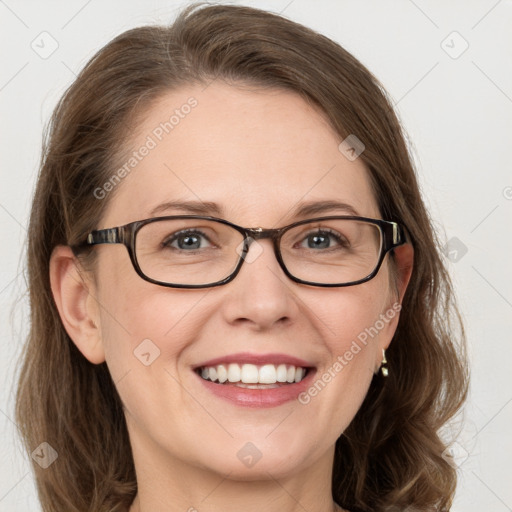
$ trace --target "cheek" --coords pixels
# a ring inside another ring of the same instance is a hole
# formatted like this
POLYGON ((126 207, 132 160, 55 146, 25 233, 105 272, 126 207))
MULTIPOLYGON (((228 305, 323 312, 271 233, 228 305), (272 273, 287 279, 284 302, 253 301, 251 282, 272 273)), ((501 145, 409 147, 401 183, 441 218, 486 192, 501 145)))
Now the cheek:
POLYGON ((101 331, 107 362, 114 378, 127 372, 148 366, 163 366, 164 362, 173 369, 178 355, 182 351, 187 340, 200 323, 195 320, 201 309, 201 301, 209 290, 181 290, 157 286, 142 279, 136 274, 126 254, 120 253, 101 261, 102 266, 98 270, 98 298, 101 314, 101 331))
POLYGON ((105 303, 110 305, 110 311, 102 315, 102 334, 108 350, 124 353, 129 352, 132 357, 145 348, 150 349, 168 362, 172 362, 172 355, 178 354, 183 348, 184 341, 190 336, 200 323, 194 320, 200 312, 200 302, 205 293, 196 291, 189 293, 158 288, 150 283, 134 286, 115 297, 106 298, 105 303))
POLYGON ((102 300, 105 306, 102 316, 102 332, 106 361, 129 420, 138 423, 143 429, 150 425, 161 425, 161 415, 167 411, 188 411, 181 416, 180 422, 187 428, 194 429, 194 423, 189 417, 201 413, 197 411, 198 406, 186 392, 187 386, 183 388, 181 382, 184 374, 177 369, 183 353, 192 338, 197 337, 198 327, 202 323, 196 321, 204 291, 196 291, 190 294, 158 287, 137 277, 138 281, 127 281, 117 288, 113 286, 102 294, 102 300))
POLYGON ((388 297, 388 287, 387 274, 383 274, 383 279, 379 276, 365 284, 336 290, 330 290, 311 302, 314 315, 317 319, 316 326, 322 333, 322 340, 330 355, 329 359, 318 369, 311 385, 298 400, 306 406, 312 416, 325 419, 325 424, 331 424, 338 434, 346 428, 363 402, 375 371, 375 362, 379 356, 381 336, 386 336, 385 323, 380 320, 382 314, 385 310, 388 297))
POLYGON ((353 341, 357 341, 362 347, 370 346, 370 342, 378 339, 381 329, 375 329, 375 326, 380 327, 379 317, 385 311, 388 300, 388 293, 387 276, 383 280, 379 275, 371 281, 356 286, 344 288, 323 290, 315 297, 309 303, 313 313, 317 320, 317 327, 323 334, 323 340, 328 346, 333 356, 338 356, 350 349, 353 341))

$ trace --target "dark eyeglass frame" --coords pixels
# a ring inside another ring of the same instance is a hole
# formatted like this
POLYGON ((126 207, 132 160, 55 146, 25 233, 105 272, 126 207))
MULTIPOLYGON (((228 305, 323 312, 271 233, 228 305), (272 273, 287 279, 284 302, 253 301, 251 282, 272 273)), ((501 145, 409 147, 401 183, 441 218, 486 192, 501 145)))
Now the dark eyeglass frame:
POLYGON ((223 219, 209 216, 185 215, 157 217, 136 221, 122 226, 92 231, 84 242, 72 248, 76 253, 88 247, 100 244, 123 244, 127 249, 134 268, 138 275, 143 279, 157 285, 174 288, 186 288, 190 289, 207 288, 223 285, 233 280, 239 272, 251 245, 252 241, 268 238, 272 240, 276 258, 281 268, 288 277, 295 282, 311 286, 326 287, 343 287, 356 285, 369 281, 377 275, 386 254, 394 248, 407 243, 405 229, 396 222, 357 216, 327 216, 302 220, 283 227, 274 229, 252 228, 245 228, 223 219), (142 272, 136 257, 136 235, 143 226, 155 222, 173 219, 195 219, 215 221, 233 228, 242 234, 244 238, 244 245, 238 262, 232 273, 227 277, 219 281, 204 285, 188 285, 168 283, 152 279, 142 272), (359 280, 347 283, 318 283, 302 280, 292 275, 287 269, 282 257, 280 249, 280 241, 285 232, 297 226, 311 222, 340 219, 361 221, 373 224, 379 228, 381 235, 381 244, 379 258, 375 268, 370 274, 359 280))

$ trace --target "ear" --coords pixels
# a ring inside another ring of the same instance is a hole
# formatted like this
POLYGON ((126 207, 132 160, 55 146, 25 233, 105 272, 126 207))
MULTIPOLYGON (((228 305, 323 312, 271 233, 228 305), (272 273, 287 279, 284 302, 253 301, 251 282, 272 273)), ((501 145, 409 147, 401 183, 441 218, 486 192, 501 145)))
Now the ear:
POLYGON ((375 373, 377 373, 380 367, 382 358, 382 349, 386 350, 389 346, 391 342, 397 327, 401 309, 401 305, 412 274, 414 259, 414 250, 412 244, 407 243, 394 249, 394 262, 396 269, 396 286, 394 290, 397 293, 392 293, 388 302, 386 311, 381 314, 381 319, 385 325, 379 336, 379 349, 376 354, 375 367, 375 373))
POLYGON ((397 301, 401 304, 411 277, 413 268, 414 258, 414 250, 411 243, 407 243, 395 248, 393 251, 397 274, 397 290, 398 294, 397 301))
POLYGON ((58 246, 53 250, 50 260, 50 282, 53 295, 64 327, 71 339, 80 351, 91 363, 98 364, 105 361, 105 356, 101 336, 99 308, 94 292, 92 280, 88 279, 79 262, 69 246, 58 246))

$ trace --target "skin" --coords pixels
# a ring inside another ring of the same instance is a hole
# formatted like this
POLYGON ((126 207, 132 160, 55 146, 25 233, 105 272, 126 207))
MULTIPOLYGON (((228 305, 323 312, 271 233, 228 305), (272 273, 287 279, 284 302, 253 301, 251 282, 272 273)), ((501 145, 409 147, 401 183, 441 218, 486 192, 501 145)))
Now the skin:
MULTIPOLYGON (((207 392, 190 367, 212 358, 241 351, 287 353, 313 362, 320 377, 351 345, 353 340, 402 298, 412 270, 412 246, 403 246, 396 251, 400 278, 397 289, 390 285, 388 256, 375 279, 357 286, 331 289, 301 285, 288 279, 277 263, 270 240, 260 240, 261 254, 251 263, 245 263, 235 280, 226 285, 208 289, 190 290, 164 288, 145 281, 136 274, 123 245, 97 245, 97 261, 93 273, 84 272, 67 247, 56 247, 51 260, 51 287, 66 330, 83 355, 93 363, 107 362, 124 405, 138 480, 138 494, 129 512, 150 511, 252 512, 341 511, 333 502, 330 485, 335 442, 356 414, 397 327, 398 314, 305 406, 294 400, 274 408, 252 409, 234 406, 207 392), (160 349, 160 355, 149 367, 142 364, 132 353, 144 339, 149 339, 160 349), (261 459, 250 468, 241 463, 236 453, 249 441, 261 451, 261 459)), ((294 93, 245 88, 216 81, 207 88, 192 86, 166 94, 148 110, 142 123, 134 129, 131 151, 141 147, 155 128, 192 95, 199 103, 118 185, 98 228, 112 227, 151 217, 152 208, 171 200, 214 201, 222 207, 222 217, 245 227, 279 227, 300 219, 289 214, 300 202, 333 199, 351 204, 360 216, 380 218, 363 160, 350 161, 337 149, 341 138, 330 128, 324 116, 294 93)), ((157 215, 184 214, 179 210, 167 210, 157 215)), ((334 210, 321 215, 344 215, 346 211, 334 210)))

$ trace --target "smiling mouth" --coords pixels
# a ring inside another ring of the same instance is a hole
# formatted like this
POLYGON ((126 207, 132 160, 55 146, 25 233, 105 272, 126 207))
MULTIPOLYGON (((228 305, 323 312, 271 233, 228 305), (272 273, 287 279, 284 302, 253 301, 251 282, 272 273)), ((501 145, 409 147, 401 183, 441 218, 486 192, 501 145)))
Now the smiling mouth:
POLYGON ((272 364, 260 365, 230 363, 198 368, 194 370, 200 377, 207 381, 222 385, 228 385, 250 389, 267 389, 280 387, 301 382, 312 368, 283 364, 276 365, 272 364))

